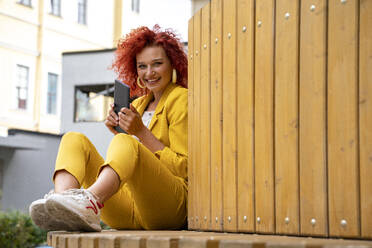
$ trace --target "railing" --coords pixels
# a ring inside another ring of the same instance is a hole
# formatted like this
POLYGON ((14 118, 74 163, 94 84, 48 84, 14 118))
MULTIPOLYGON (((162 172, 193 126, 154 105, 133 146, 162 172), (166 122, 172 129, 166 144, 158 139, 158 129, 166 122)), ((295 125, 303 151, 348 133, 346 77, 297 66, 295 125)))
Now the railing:
POLYGON ((372 0, 212 0, 189 20, 189 229, 300 235, 308 236, 372 238, 372 0))

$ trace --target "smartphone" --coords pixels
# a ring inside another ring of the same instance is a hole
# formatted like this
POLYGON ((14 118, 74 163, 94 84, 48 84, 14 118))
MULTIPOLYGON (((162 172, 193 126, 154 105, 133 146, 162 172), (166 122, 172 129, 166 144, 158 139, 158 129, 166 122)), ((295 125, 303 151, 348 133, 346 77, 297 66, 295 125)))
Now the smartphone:
MULTIPOLYGON (((114 89, 114 110, 117 115, 120 111, 120 109, 124 107, 129 108, 130 101, 129 88, 129 87, 120 81, 119 80, 115 80, 114 89)), ((116 125, 115 130, 121 133, 127 133, 123 130, 118 126, 117 127, 116 125)))

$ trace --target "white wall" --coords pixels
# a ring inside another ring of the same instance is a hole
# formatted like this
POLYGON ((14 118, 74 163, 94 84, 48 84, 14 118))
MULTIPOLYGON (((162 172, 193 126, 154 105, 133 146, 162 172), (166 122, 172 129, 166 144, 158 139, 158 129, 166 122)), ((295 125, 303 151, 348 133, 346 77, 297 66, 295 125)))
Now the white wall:
POLYGON ((131 31, 129 30, 136 28, 140 26, 147 26, 151 29, 155 24, 159 24, 163 28, 171 28, 175 30, 177 34, 179 34, 182 41, 187 41, 188 29, 188 22, 192 15, 191 4, 192 0, 140 0, 140 12, 138 13, 132 12, 131 8, 131 4, 132 0, 123 0, 123 35, 131 31))

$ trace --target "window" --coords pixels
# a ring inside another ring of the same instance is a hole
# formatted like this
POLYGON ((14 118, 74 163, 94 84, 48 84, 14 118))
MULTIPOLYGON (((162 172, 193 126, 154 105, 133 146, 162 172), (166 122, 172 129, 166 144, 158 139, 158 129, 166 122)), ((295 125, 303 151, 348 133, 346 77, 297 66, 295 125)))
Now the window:
POLYGON ((140 9, 140 0, 132 0, 131 4, 131 8, 133 12, 139 13, 140 9))
POLYGON ((55 115, 56 114, 57 104, 57 92, 58 78, 58 74, 48 73, 48 82, 47 101, 47 113, 55 115))
POLYGON ((21 65, 17 65, 16 93, 17 105, 16 107, 19 109, 27 109, 28 88, 29 76, 29 68, 25 66, 21 65))
POLYGON ((49 12, 53 15, 57 16, 61 16, 61 1, 59 0, 50 0, 51 8, 51 12, 49 12))
POLYGON ((75 86, 75 111, 74 122, 96 122, 105 120, 107 116, 110 105, 113 101, 114 85, 112 84, 98 84, 100 85, 95 85, 75 86))
POLYGON ((31 8, 31 0, 19 0, 18 3, 26 6, 30 6, 31 8))
POLYGON ((87 24, 86 17, 87 0, 78 0, 78 23, 86 25, 87 24))

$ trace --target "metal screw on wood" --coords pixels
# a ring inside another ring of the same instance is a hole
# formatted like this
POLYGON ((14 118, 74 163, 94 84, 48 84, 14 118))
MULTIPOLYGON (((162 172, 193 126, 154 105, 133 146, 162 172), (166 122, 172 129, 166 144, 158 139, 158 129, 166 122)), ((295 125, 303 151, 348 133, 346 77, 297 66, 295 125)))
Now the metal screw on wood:
POLYGON ((341 3, 344 4, 348 1, 346 0, 341 0, 341 3))
POLYGON ((218 38, 216 38, 215 41, 216 45, 218 42, 218 38))
POLYGON ((204 221, 207 221, 207 216, 204 216, 204 221))
POLYGON ((232 217, 228 216, 228 222, 231 222, 231 218, 232 217))
POLYGON ((247 216, 244 216, 243 219, 244 222, 247 222, 247 216))
POLYGON ((232 35, 231 33, 228 33, 228 37, 229 39, 233 36, 232 35))
POLYGON ((288 20, 290 16, 290 13, 288 11, 285 15, 285 19, 287 19, 288 20))
POLYGON ((215 220, 216 223, 218 223, 218 217, 216 217, 215 220))
POLYGON ((312 218, 311 221, 310 221, 313 226, 315 226, 316 223, 316 219, 314 218, 312 218))
POLYGON ((340 223, 341 223, 341 226, 346 227, 347 225, 347 221, 344 219, 342 219, 340 223))
POLYGON ((196 222, 198 222, 198 216, 195 217, 196 222))
POLYGON ((256 221, 257 219, 257 223, 260 223, 261 222, 261 218, 259 217, 257 217, 256 221))
POLYGON ((203 47, 204 47, 205 50, 207 47, 207 45, 205 43, 203 47))
POLYGON ((197 49, 195 53, 196 55, 196 57, 199 53, 197 49))
POLYGON ((247 28, 248 27, 244 26, 243 25, 242 32, 246 32, 247 28))
POLYGON ((310 8, 311 11, 314 11, 316 7, 315 5, 311 5, 310 8))
POLYGON ((285 220, 285 222, 287 225, 290 221, 289 217, 285 217, 284 222, 285 220))
POLYGON ((258 21, 257 24, 258 27, 261 27, 262 25, 262 21, 258 21))

